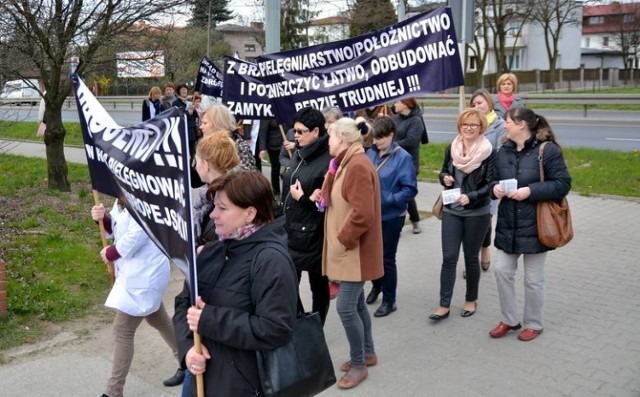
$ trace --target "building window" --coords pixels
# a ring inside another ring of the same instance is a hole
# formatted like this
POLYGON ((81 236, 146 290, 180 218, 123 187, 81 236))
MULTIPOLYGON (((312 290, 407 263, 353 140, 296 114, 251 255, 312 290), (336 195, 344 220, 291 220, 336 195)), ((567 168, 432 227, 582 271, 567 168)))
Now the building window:
POLYGON ((609 37, 605 36, 604 38, 603 36, 603 47, 608 47, 609 45, 609 37))
POLYGON ((506 58, 507 64, 509 69, 512 70, 517 70, 521 69, 521 50, 516 50, 514 54, 508 54, 506 58))
POLYGON ((245 52, 254 52, 256 51, 256 47, 255 44, 245 44, 244 46, 245 52))
POLYGON ((592 16, 591 18, 590 16, 588 21, 590 25, 603 24, 604 22, 604 16, 592 16))
POLYGON ((635 15, 633 14, 624 14, 623 19, 623 23, 633 23, 635 20, 635 15))

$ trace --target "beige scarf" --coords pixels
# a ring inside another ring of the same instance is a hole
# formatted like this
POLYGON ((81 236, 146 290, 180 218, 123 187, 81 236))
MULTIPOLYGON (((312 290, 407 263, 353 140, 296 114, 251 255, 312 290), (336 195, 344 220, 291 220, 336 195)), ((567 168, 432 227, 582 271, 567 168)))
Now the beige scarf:
POLYGON ((451 145, 451 155, 455 168, 467 174, 469 174, 479 167, 484 160, 489 157, 492 151, 492 145, 484 136, 480 137, 465 153, 462 139, 460 135, 457 135, 451 145))

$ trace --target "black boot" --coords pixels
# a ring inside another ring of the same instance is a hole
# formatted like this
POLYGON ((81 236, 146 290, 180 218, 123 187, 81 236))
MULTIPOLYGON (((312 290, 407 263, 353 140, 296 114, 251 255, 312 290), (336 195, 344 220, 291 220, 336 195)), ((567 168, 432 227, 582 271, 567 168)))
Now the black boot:
POLYGON ((180 368, 179 368, 173 376, 163 381, 164 386, 170 387, 175 386, 177 386, 183 383, 184 379, 184 370, 180 368))
POLYGON ((381 288, 379 288, 374 285, 373 286, 370 292, 366 298, 366 303, 369 304, 373 304, 377 299, 379 295, 382 291, 381 292, 381 288))

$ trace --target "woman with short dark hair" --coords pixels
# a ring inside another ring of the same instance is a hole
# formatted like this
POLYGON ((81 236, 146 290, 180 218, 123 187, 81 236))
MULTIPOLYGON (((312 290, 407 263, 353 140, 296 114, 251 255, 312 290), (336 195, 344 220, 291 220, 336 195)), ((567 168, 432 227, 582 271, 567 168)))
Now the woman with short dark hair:
POLYGON ((373 140, 373 146, 367 150, 367 155, 376 168, 380 182, 384 277, 372 281, 376 296, 381 291, 383 295, 383 302, 373 315, 376 317, 384 317, 396 311, 396 297, 397 281, 396 254, 400 236, 405 220, 408 202, 417 195, 417 183, 415 171, 411 155, 399 146, 394 140, 396 132, 396 126, 392 118, 387 116, 381 116, 373 120, 372 136, 373 140))
MULTIPOLYGON (((205 395, 240 396, 251 397, 262 394, 256 359, 256 350, 273 349, 285 344, 290 338, 296 316, 297 288, 295 269, 286 248, 282 226, 274 222, 272 189, 266 177, 257 171, 235 170, 213 182, 208 195, 215 202, 211 217, 219 240, 206 245, 197 257, 198 290, 200 294, 195 306, 191 306, 188 292, 176 296, 176 310, 174 321, 181 359, 192 374, 204 376, 205 395), (195 351, 192 331, 198 331, 202 341, 202 354, 195 351)), ((190 382, 190 395, 196 394, 196 382, 190 382)))
MULTIPOLYGON (((322 274, 322 247, 324 235, 324 213, 318 211, 315 201, 311 200, 311 193, 321 188, 331 158, 328 145, 328 138, 325 127, 325 118, 319 110, 307 107, 301 109, 295 114, 293 127, 296 144, 291 161, 284 175, 285 192, 283 202, 289 251, 296 267, 299 284, 303 271, 307 272, 312 295, 312 310, 319 313, 324 325, 330 301, 328 278, 322 274)), ((299 299, 299 311, 304 312, 303 304, 299 299)))

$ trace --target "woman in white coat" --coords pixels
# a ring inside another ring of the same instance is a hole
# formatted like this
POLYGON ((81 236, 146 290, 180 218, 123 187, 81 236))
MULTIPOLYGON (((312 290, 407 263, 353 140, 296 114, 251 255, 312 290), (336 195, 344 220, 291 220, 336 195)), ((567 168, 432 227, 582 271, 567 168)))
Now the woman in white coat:
POLYGON ((126 379, 133 357, 135 331, 143 320, 158 330, 162 337, 169 346, 177 361, 177 350, 175 334, 172 322, 163 305, 162 299, 170 277, 170 269, 168 260, 155 245, 129 213, 119 200, 117 200, 108 216, 102 204, 92 207, 91 214, 94 221, 103 220, 108 237, 113 236, 114 243, 102 249, 100 255, 105 263, 113 262, 115 270, 115 282, 104 305, 114 309, 116 313, 113 324, 114 346, 113 370, 103 397, 121 397, 126 379))

